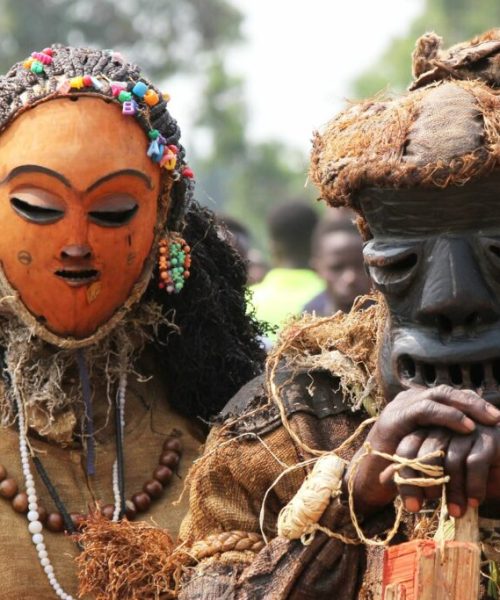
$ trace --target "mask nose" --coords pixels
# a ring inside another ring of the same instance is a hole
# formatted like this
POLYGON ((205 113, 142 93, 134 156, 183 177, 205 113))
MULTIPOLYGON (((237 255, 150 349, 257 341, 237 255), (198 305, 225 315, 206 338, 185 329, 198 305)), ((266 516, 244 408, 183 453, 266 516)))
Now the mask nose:
POLYGON ((68 245, 64 247, 61 251, 60 255, 62 260, 75 259, 83 259, 88 260, 92 258, 92 252, 90 247, 86 243, 81 245, 68 245))
POLYGON ((481 273, 478 262, 467 241, 458 239, 442 239, 437 241, 433 248, 419 304, 417 308, 417 320, 425 325, 437 328, 440 334, 451 334, 458 328, 470 330, 480 325, 495 321, 499 315, 498 306, 481 273))

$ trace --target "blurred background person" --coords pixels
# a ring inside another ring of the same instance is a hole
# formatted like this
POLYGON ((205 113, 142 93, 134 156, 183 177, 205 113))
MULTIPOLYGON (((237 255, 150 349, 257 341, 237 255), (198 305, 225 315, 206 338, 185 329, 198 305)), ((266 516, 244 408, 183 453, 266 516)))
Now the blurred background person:
POLYGON ((231 244, 243 260, 247 268, 247 273, 248 285, 252 285, 260 282, 269 270, 269 266, 262 252, 258 249, 254 247, 254 242, 253 237, 249 229, 239 220, 227 214, 218 214, 217 219, 219 226, 219 233, 221 237, 231 244))
POLYGON ((321 291, 324 287, 323 281, 311 268, 311 242, 314 229, 318 221, 317 213, 308 205, 298 200, 280 204, 272 208, 267 217, 267 225, 271 254, 271 269, 260 283, 252 286, 253 300, 257 318, 278 327, 290 316, 300 314, 306 301, 321 291))
POLYGON ((348 312, 357 297, 370 292, 370 281, 364 267, 362 252, 362 241, 358 231, 352 220, 353 214, 349 211, 341 211, 337 209, 331 209, 317 225, 312 236, 312 252, 311 265, 323 281, 326 288, 307 302, 303 308, 304 311, 313 312, 318 316, 328 316, 340 310, 348 312))
POLYGON ((270 268, 269 264, 264 255, 259 249, 254 247, 250 249, 248 256, 249 261, 248 268, 248 281, 249 285, 253 285, 262 281, 268 272, 270 268))

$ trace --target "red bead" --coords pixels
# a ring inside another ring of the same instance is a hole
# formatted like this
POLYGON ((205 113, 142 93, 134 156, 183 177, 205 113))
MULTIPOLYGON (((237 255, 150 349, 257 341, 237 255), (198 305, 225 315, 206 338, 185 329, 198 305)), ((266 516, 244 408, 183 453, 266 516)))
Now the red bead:
POLYGON ((188 167, 185 167, 181 172, 182 176, 188 178, 192 178, 194 177, 194 173, 192 169, 188 167))
POLYGON ((7 471, 5 467, 4 466, 0 464, 0 481, 3 481, 7 476, 7 471))
POLYGON ((179 453, 182 451, 182 444, 178 437, 171 437, 166 439, 163 445, 163 449, 164 451, 171 450, 176 452, 179 453))
POLYGON ((159 460, 159 463, 172 469, 178 465, 179 461, 179 454, 172 450, 168 450, 162 454, 159 460))
POLYGON ((126 509, 125 514, 128 520, 134 520, 137 514, 137 510, 134 504, 131 500, 126 500, 126 509))
POLYGON ((79 513, 70 513, 70 517, 73 523, 73 524, 77 530, 81 529, 83 523, 87 520, 87 516, 79 513))
POLYGON ((172 470, 168 466, 160 465, 154 470, 153 475, 154 478, 164 485, 168 483, 171 478, 173 474, 172 470))
POLYGON ((93 82, 91 76, 87 75, 84 75, 83 78, 83 82, 86 87, 91 87, 93 86, 93 82))
POLYGON ((115 508, 113 504, 105 504, 101 509, 101 513, 106 519, 111 520, 112 520, 114 513, 115 508))
POLYGON ((156 479, 152 479, 144 484, 143 491, 148 494, 151 498, 155 499, 159 498, 162 494, 163 490, 162 484, 156 479))
POLYGON ((48 513, 46 509, 42 506, 38 506, 38 508, 37 510, 39 514, 39 520, 43 523, 45 523, 47 519, 48 515, 48 513))
POLYGON ((53 512, 48 514, 46 522, 46 527, 51 531, 56 533, 64 531, 64 522, 63 518, 61 514, 57 512, 53 512))
POLYGON ((49 48, 44 48, 42 51, 42 53, 47 55, 49 56, 53 56, 53 49, 48 47, 49 48))
POLYGON ((131 499, 138 513, 139 512, 144 512, 148 510, 151 504, 151 498, 146 492, 140 492, 133 495, 131 499))
POLYGON ((15 511, 19 513, 26 513, 28 510, 28 498, 26 493, 22 492, 16 495, 12 500, 12 506, 15 511))
POLYGON ((12 499, 17 494, 18 490, 18 486, 16 482, 13 478, 8 478, 3 480, 0 484, 0 496, 8 499, 12 499))

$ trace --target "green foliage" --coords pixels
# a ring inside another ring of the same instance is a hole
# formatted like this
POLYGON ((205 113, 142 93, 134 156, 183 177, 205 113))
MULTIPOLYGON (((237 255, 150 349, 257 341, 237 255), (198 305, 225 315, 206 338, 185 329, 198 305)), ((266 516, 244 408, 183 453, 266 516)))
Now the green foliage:
POLYGON ((101 0, 38 0, 34 2, 10 0, 0 0, 0 69, 3 73, 13 63, 55 42, 104 47, 119 50, 139 63, 149 75, 156 78, 174 73, 194 70, 203 55, 224 47, 241 39, 240 26, 242 18, 241 13, 226 0, 101 0))
POLYGON ((264 218, 272 204, 294 199, 315 197, 311 186, 304 190, 307 173, 307 161, 300 153, 291 151, 283 144, 274 140, 255 143, 248 139, 246 130, 247 112, 242 79, 228 74, 221 59, 217 57, 207 70, 208 78, 202 94, 206 100, 196 124, 200 128, 211 133, 210 151, 207 155, 194 161, 198 185, 198 199, 212 208, 234 216, 248 226, 258 243, 266 237, 264 218))
POLYGON ((445 47, 464 41, 492 27, 497 26, 500 21, 500 3, 496 0, 425 0, 423 12, 412 24, 407 35, 392 40, 381 57, 353 82, 352 89, 353 95, 358 98, 365 98, 371 96, 384 89, 390 89, 396 91, 401 91, 407 87, 411 80, 411 55, 417 38, 427 31, 434 31, 444 38, 445 47))

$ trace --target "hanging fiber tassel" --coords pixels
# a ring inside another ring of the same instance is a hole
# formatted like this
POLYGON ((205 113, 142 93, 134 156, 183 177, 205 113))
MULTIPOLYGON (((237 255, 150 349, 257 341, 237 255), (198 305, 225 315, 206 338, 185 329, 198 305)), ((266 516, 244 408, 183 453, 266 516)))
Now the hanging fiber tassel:
POLYGON ((155 527, 143 522, 131 523, 127 519, 114 523, 97 513, 89 519, 79 539, 84 549, 77 559, 79 570, 79 592, 81 596, 89 594, 97 600, 121 599, 126 600, 159 598, 160 594, 165 598, 173 598, 177 586, 175 574, 177 570, 179 558, 172 554, 174 546, 172 539, 166 530, 155 527))
POLYGON ((76 349, 76 355, 80 378, 85 409, 85 420, 84 424, 86 443, 86 467, 87 475, 91 476, 95 475, 95 451, 94 428, 91 390, 89 374, 82 349, 76 349))

